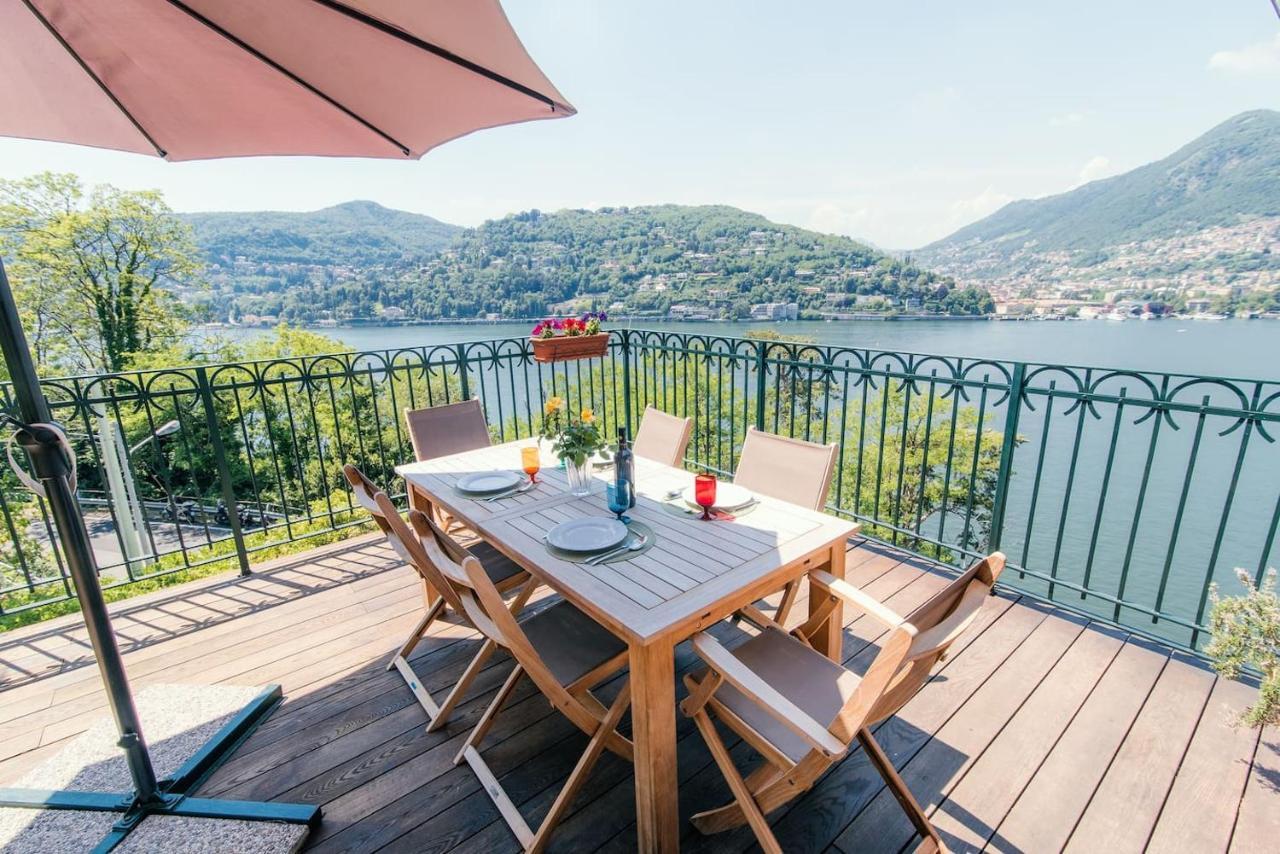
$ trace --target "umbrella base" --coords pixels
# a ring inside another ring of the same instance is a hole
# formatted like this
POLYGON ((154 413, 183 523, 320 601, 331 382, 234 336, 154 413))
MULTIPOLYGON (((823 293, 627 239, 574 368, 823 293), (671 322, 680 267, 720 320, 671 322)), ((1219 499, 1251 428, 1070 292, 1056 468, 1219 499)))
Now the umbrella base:
POLYGON ((189 796, 213 771, 223 763, 273 710, 283 696, 279 685, 269 685, 233 717, 170 778, 160 782, 158 796, 146 803, 134 794, 57 790, 0 788, 0 807, 119 812, 121 817, 96 847, 94 852, 110 852, 149 816, 177 816, 195 818, 282 822, 315 827, 321 816, 321 808, 314 805, 200 798, 189 796))

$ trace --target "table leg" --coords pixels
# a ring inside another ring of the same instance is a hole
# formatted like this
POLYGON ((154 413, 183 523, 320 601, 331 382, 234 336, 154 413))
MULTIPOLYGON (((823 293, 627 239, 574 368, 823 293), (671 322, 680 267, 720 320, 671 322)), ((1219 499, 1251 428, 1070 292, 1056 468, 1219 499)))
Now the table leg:
MULTIPOLYGON (((819 630, 812 639, 813 648, 822 653, 838 663, 842 662, 843 622, 843 605, 838 599, 835 606, 831 612, 824 628, 819 630)), ((845 578, 846 544, 843 539, 832 545, 828 570, 835 577, 841 579, 845 578)), ((810 616, 821 602, 817 598, 810 596, 810 616)))
POLYGON ((407 482, 408 498, 408 502, 411 509, 415 509, 430 516, 432 512, 432 505, 427 495, 415 486, 412 482, 407 482))
MULTIPOLYGON (((408 503, 410 508, 423 513, 435 520, 434 509, 427 495, 410 482, 406 482, 408 503)), ((429 610, 433 607, 440 594, 432 588, 425 577, 421 579, 424 607, 429 610)))
POLYGON ((675 852, 679 849, 678 786, 676 751, 674 648, 669 641, 660 640, 646 646, 632 645, 630 649, 630 677, 631 681, 638 847, 641 852, 675 852))

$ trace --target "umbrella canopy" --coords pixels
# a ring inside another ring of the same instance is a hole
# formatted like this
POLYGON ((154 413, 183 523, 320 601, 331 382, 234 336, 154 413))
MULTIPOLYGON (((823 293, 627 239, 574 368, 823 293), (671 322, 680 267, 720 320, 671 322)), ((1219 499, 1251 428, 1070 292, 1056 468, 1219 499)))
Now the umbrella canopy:
POLYGON ((496 0, 98 0, 5 0, 0 7, 0 135, 83 144, 183 160, 256 155, 303 155, 417 158, 438 145, 482 128, 524 121, 569 116, 576 112, 530 58, 496 0))
MULTIPOLYGON (((575 113, 530 58, 495 0, 0 0, 0 135, 50 140, 156 155, 173 160, 265 155, 356 156, 405 159, 419 157, 435 146, 483 128, 575 113)), ((132 798, 113 793, 0 790, 0 805, 129 811, 95 850, 110 850, 146 815, 159 814, 315 823, 319 807, 192 798, 191 791, 279 701, 280 686, 271 686, 223 728, 171 779, 157 782, 96 572, 92 548, 71 482, 74 463, 65 434, 50 421, 12 293, 0 260, 0 342, 19 415, 0 413, 0 422, 13 424, 49 505, 134 782, 132 798)), ((232 536, 241 536, 232 513, 232 536)))

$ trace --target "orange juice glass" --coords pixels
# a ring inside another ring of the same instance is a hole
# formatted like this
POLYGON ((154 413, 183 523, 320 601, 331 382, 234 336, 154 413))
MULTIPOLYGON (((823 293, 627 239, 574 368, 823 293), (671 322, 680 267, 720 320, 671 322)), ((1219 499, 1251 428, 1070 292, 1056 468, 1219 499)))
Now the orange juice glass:
POLYGON ((521 449, 521 457, 523 470, 530 478, 530 483, 536 483, 536 476, 540 469, 540 453, 539 448, 535 447, 525 447, 521 449))

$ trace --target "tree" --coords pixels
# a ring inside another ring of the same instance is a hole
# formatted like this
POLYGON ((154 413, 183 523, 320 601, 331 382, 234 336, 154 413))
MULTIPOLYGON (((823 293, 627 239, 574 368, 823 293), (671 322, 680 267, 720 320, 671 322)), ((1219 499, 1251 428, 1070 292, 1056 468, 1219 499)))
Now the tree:
POLYGON ((64 370, 117 372, 128 368, 133 354, 160 347, 182 336, 187 314, 170 289, 199 285, 203 267, 189 227, 179 220, 156 191, 126 191, 104 184, 87 191, 75 174, 44 173, 24 179, 0 182, 0 251, 11 263, 10 274, 39 365, 64 370))

